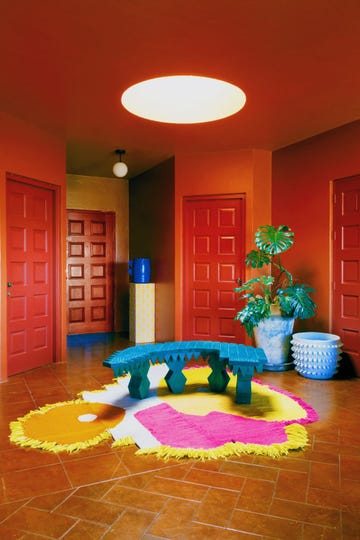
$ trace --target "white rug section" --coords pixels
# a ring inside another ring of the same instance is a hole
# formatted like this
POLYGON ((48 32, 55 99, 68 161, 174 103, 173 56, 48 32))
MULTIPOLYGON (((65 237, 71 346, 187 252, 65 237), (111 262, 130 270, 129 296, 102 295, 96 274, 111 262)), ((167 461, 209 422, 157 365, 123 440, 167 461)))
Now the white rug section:
POLYGON ((151 448, 159 446, 159 441, 155 438, 152 435, 143 425, 139 423, 135 417, 131 414, 126 414, 126 415, 122 422, 113 428, 109 428, 108 432, 109 431, 115 441, 125 437, 132 436, 134 440, 136 445, 140 448, 151 448))
POLYGON ((168 372, 168 368, 166 364, 162 364, 151 367, 149 371, 148 376, 150 382, 149 397, 142 399, 132 398, 129 394, 128 387, 130 376, 118 379, 118 383, 112 385, 106 386, 104 390, 99 392, 83 391, 82 396, 85 401, 101 403, 107 404, 123 408, 125 411, 125 416, 121 422, 116 426, 108 430, 115 441, 125 437, 132 436, 136 444, 141 448, 151 448, 160 444, 143 425, 138 422, 134 415, 139 411, 163 403, 157 396, 157 389, 160 382, 168 372))

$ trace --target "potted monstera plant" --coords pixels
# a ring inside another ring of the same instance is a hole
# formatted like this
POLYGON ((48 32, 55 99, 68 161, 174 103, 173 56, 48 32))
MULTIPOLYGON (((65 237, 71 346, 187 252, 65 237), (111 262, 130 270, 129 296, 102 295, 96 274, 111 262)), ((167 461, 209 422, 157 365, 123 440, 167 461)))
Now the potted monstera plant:
POLYGON ((237 313, 235 318, 244 326, 249 337, 255 337, 256 345, 264 349, 268 362, 265 366, 266 370, 283 371, 292 367, 292 362, 288 360, 291 339, 295 318, 304 319, 314 316, 316 307, 311 295, 315 290, 306 284, 296 282, 291 273, 282 265, 281 254, 288 250, 294 243, 294 233, 288 226, 282 225, 277 228, 271 225, 264 225, 259 227, 255 234, 255 248, 246 255, 245 262, 247 266, 256 269, 267 268, 267 272, 244 282, 238 281, 239 285, 235 290, 241 300, 245 301, 245 305, 237 313))

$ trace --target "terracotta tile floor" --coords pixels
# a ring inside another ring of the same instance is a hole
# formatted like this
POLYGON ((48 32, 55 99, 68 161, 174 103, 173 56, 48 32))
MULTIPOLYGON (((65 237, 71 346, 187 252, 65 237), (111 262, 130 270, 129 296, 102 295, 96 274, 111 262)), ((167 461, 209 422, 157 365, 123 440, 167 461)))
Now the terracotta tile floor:
POLYGON ((23 450, 8 442, 9 422, 33 409, 46 403, 73 399, 79 391, 96 389, 111 381, 112 371, 102 366, 102 360, 114 350, 128 346, 128 342, 112 335, 107 341, 68 347, 68 363, 46 366, 11 378, 0 386, 1 425, 0 444, 0 539, 31 539, 42 538, 95 540, 100 539, 175 539, 179 540, 220 539, 349 539, 360 538, 360 379, 316 381, 300 377, 295 371, 280 373, 265 373, 258 378, 294 393, 310 403, 319 413, 320 421, 307 427, 310 443, 307 449, 279 459, 251 456, 244 456, 214 461, 175 460, 163 461, 153 457, 135 456, 135 446, 113 450, 108 442, 91 450, 72 455, 62 454, 58 455, 34 450, 23 450))

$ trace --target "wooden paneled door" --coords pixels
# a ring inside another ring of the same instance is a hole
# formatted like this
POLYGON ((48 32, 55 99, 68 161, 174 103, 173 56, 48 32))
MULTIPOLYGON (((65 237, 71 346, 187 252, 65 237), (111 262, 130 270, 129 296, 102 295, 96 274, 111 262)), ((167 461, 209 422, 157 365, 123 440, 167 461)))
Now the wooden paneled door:
POLYGON ((54 361, 54 322, 55 244, 54 191, 34 184, 8 179, 7 186, 7 303, 8 376, 54 361))
POLYGON ((67 328, 68 334, 76 334, 106 332, 113 331, 114 263, 114 212, 109 212, 74 210, 67 210, 67 328))
POLYGON ((350 355, 358 376, 360 376, 360 175, 352 177, 340 180, 334 182, 333 223, 334 221, 333 246, 333 332, 340 336, 344 345, 343 350, 350 355))
POLYGON ((185 198, 183 209, 183 239, 184 243, 183 260, 183 339, 194 340, 224 341, 242 343, 245 339, 244 330, 238 322, 234 321, 234 317, 239 307, 234 291, 237 278, 244 278, 245 233, 244 228, 245 201, 243 196, 237 196, 185 198))

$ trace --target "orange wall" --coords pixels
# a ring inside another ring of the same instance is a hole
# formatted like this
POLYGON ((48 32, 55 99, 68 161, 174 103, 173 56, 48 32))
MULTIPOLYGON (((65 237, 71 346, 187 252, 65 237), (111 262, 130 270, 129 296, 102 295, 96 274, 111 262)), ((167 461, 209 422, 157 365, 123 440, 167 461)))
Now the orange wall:
POLYGON ((111 211, 115 213, 115 285, 114 314, 114 329, 118 332, 128 331, 128 269, 129 247, 129 208, 128 183, 127 179, 95 177, 76 175, 67 175, 67 209, 73 209, 111 211))
POLYGON ((315 301, 318 305, 317 318, 298 323, 298 329, 305 330, 309 328, 322 331, 331 331, 331 253, 330 249, 331 219, 331 204, 332 182, 337 179, 360 173, 360 122, 358 121, 280 150, 273 153, 273 173, 272 208, 274 225, 287 224, 295 231, 295 245, 284 257, 283 262, 300 280, 308 283, 316 289, 315 301))
POLYGON ((131 180, 129 186, 130 210, 130 258, 147 257, 151 259, 151 281, 155 283, 155 301, 156 305, 155 322, 155 336, 157 341, 169 341, 174 339, 174 222, 175 218, 174 209, 174 159, 169 159, 143 174, 131 180))
POLYGON ((222 152, 181 154, 176 154, 175 165, 175 320, 175 333, 176 339, 182 339, 182 206, 184 196, 201 195, 215 195, 245 193, 246 199, 246 251, 252 250, 252 246, 254 233, 258 225, 271 222, 271 153, 263 150, 239 150, 222 152))
POLYGON ((7 316, 6 311, 7 307, 6 236, 6 173, 10 172, 60 186, 60 222, 61 247, 60 274, 61 278, 59 310, 56 316, 56 346, 58 353, 55 360, 65 360, 66 351, 65 314, 66 299, 65 292, 65 198, 66 191, 65 178, 65 138, 28 124, 12 116, 1 113, 0 118, 0 247, 1 255, 0 278, 0 339, 1 343, 0 354, 0 382, 7 379, 7 316))

